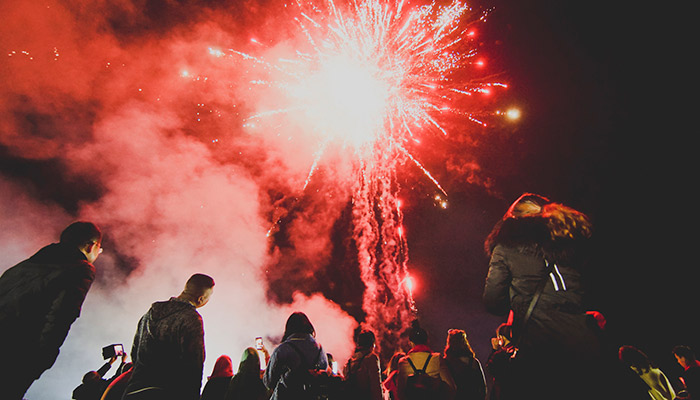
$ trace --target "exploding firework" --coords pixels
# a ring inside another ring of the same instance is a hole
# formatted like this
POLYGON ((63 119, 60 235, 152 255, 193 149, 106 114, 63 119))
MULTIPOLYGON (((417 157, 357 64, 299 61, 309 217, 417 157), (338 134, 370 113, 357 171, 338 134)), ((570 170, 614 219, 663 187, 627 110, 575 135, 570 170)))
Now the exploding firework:
POLYGON ((299 1, 285 7, 285 12, 291 12, 300 40, 294 44, 294 50, 271 58, 253 52, 209 50, 217 57, 226 55, 244 60, 260 75, 250 80, 250 90, 267 91, 276 102, 259 108, 244 123, 250 132, 277 130, 280 126, 293 127, 287 130, 309 136, 315 147, 313 160, 301 189, 305 190, 324 161, 324 156, 331 151, 349 154, 351 177, 347 183, 351 191, 353 210, 353 233, 362 280, 366 287, 363 300, 367 326, 378 334, 379 344, 390 343, 385 352, 392 351, 403 331, 416 312, 408 270, 408 249, 404 231, 396 167, 407 163, 415 165, 441 194, 438 198, 442 207, 446 207, 447 193, 414 153, 421 143, 436 135, 448 136, 449 132, 440 122, 449 116, 463 118, 479 126, 486 126, 481 115, 457 105, 466 97, 479 96, 505 84, 477 79, 464 69, 479 67, 483 62, 478 60, 473 38, 475 25, 486 20, 487 12, 474 13, 465 3, 410 5, 403 1, 356 0, 342 5, 330 0, 319 4, 299 1))

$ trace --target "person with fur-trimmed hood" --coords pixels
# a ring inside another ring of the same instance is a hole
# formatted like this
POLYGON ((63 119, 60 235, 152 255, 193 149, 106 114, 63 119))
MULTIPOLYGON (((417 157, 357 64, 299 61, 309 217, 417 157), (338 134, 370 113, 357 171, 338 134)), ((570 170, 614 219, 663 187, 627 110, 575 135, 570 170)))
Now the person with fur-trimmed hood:
MULTIPOLYGON (((530 364, 523 369, 523 374, 532 374, 532 379, 525 379, 536 391, 537 398, 543 398, 547 395, 541 391, 546 387, 556 390, 554 383, 566 382, 573 384, 577 374, 582 375, 600 359, 600 347, 597 336, 590 326, 583 303, 585 295, 582 280, 586 261, 588 240, 592 233, 592 225, 588 217, 580 212, 536 194, 525 193, 513 203, 503 217, 494 227, 485 244, 485 249, 490 260, 483 296, 485 307, 491 313, 504 316, 511 310, 513 314, 513 336, 519 348, 519 357, 537 361, 537 365, 530 364), (546 284, 525 326, 523 320, 538 287, 541 282, 546 284), (542 384, 541 377, 547 380, 546 385, 542 384)), ((573 386, 566 384, 568 396, 573 386)))

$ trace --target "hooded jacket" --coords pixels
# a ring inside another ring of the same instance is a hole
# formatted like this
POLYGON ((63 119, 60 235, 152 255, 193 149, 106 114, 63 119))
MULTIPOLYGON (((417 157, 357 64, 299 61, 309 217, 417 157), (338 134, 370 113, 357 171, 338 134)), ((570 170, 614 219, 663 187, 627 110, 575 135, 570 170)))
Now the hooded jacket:
POLYGON ((0 341, 3 351, 3 359, 10 365, 28 360, 35 365, 39 374, 53 365, 72 324, 80 315, 82 305, 95 278, 95 268, 78 249, 55 242, 43 248, 30 258, 6 270, 0 278, 0 341))
POLYGON ((126 396, 146 390, 158 390, 165 391, 171 399, 199 400, 202 380, 203 364, 205 358, 204 335, 202 318, 193 305, 188 302, 173 297, 166 301, 153 303, 148 312, 140 319, 131 352, 134 363, 132 376, 126 390, 126 396))

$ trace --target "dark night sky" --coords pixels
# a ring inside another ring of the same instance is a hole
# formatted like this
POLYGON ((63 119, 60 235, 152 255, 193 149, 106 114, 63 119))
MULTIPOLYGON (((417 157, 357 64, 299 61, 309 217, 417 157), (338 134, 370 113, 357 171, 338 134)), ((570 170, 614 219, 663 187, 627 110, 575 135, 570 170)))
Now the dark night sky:
POLYGON ((512 201, 525 191, 537 192, 587 213, 595 223, 596 260, 591 275, 593 283, 590 291, 592 306, 607 315, 609 332, 616 344, 633 344, 643 349, 672 376, 680 371, 669 351, 674 344, 686 343, 699 348, 693 258, 689 257, 696 216, 686 211, 688 171, 675 165, 684 162, 681 149, 673 149, 678 158, 669 158, 667 149, 676 147, 672 127, 681 120, 672 114, 676 96, 674 87, 665 87, 663 94, 653 83, 664 79, 664 73, 648 55, 671 44, 650 32, 663 31, 664 21, 642 27, 643 10, 614 2, 503 1, 487 2, 496 6, 488 22, 484 46, 510 79, 509 95, 518 100, 524 114, 510 141, 494 151, 499 155, 483 162, 483 169, 500 172, 495 184, 498 197, 466 184, 448 187, 451 208, 445 212, 426 203, 426 210, 406 217, 413 268, 435 263, 438 267, 419 272, 430 280, 430 292, 416 295, 421 318, 432 328, 441 347, 448 328, 466 328, 479 356, 488 356, 488 339, 502 318, 485 315, 479 302, 488 262, 481 248, 485 237, 512 201))

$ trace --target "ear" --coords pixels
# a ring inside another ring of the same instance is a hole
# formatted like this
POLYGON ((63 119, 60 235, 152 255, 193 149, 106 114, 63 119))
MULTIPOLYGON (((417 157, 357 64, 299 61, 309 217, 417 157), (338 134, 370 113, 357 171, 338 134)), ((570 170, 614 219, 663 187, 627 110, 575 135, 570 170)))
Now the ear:
POLYGON ((95 242, 90 242, 86 244, 84 248, 86 253, 91 253, 94 249, 94 247, 98 244, 95 242))

